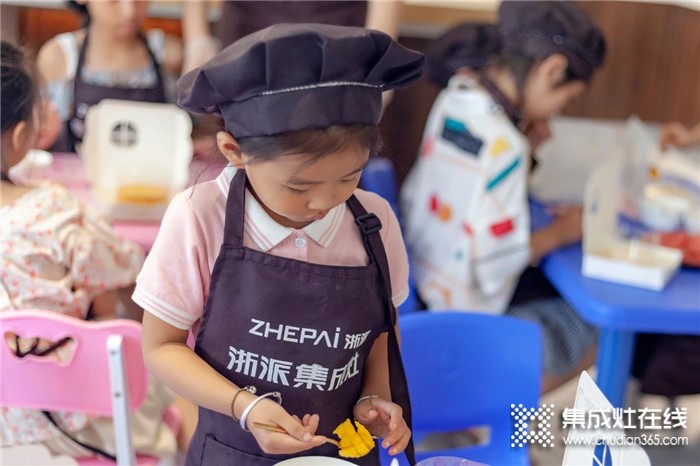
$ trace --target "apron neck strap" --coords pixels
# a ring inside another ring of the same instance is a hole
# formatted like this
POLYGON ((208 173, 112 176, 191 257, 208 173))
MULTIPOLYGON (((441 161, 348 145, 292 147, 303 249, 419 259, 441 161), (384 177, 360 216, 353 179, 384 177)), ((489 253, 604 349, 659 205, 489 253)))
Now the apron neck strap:
MULTIPOLYGON (((387 314, 386 318, 388 329, 388 362, 390 389, 392 400, 402 407, 404 420, 412 429, 412 415, 407 380, 402 362, 398 340, 395 329, 397 313, 392 300, 391 282, 389 272, 389 267, 384 246, 379 233, 382 227, 381 220, 373 213, 368 213, 354 195, 348 199, 347 204, 354 216, 362 235, 365 247, 372 262, 376 264, 379 271, 380 287, 387 314)), ((411 465, 415 464, 415 454, 413 440, 411 439, 405 450, 406 457, 411 465)))
POLYGON ((232 246, 240 247, 243 245, 245 210, 245 198, 246 172, 242 169, 238 169, 231 181, 229 188, 226 205, 225 223, 223 243, 232 246))
POLYGON ((492 97, 503 109, 509 119, 518 130, 522 118, 520 109, 518 109, 510 99, 506 97, 496 84, 485 76, 482 75, 478 78, 480 83, 492 97))
POLYGON ((383 298, 387 305, 387 309, 390 311, 387 320, 387 325, 394 325, 396 322, 396 312, 391 299, 392 294, 391 283, 389 277, 389 268, 385 250, 379 232, 382 227, 381 220, 373 213, 368 213, 356 197, 353 195, 348 199, 347 204, 350 209, 361 232, 365 248, 372 262, 377 264, 380 274, 382 282, 382 290, 383 298))

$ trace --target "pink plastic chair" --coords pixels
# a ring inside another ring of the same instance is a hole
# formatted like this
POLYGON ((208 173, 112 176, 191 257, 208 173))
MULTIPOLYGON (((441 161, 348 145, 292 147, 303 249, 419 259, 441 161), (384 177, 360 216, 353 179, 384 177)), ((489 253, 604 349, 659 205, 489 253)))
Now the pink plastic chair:
MULTIPOLYGON (((131 320, 86 321, 44 310, 19 310, 0 313, 3 335, 1 346, 1 374, 0 403, 4 405, 51 411, 74 411, 114 417, 116 456, 118 465, 157 465, 159 458, 135 454, 130 434, 131 411, 141 406, 146 396, 148 375, 143 360, 141 349, 141 325, 131 320), (19 359, 9 347, 4 336, 9 332, 27 338, 38 337, 55 342, 65 337, 73 338, 74 351, 68 361, 58 362, 55 358, 30 355, 19 359)), ((115 464, 109 460, 96 457, 76 458, 82 466, 115 464)), ((179 421, 177 412, 168 411, 163 419, 176 431, 179 421)))

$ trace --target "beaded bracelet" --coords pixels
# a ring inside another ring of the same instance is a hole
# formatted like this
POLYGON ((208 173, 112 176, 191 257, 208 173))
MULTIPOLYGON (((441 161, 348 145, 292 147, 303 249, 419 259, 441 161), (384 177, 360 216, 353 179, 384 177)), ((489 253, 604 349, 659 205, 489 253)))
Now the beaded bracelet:
POLYGON ((258 397, 246 407, 240 418, 240 425, 243 430, 249 432, 249 430, 246 425, 247 419, 248 416, 257 403, 263 400, 264 398, 273 397, 277 398, 278 404, 282 405, 282 397, 280 393, 276 391, 266 393, 258 397))
POLYGON ((252 386, 244 386, 246 387, 239 388, 234 395, 231 401, 230 408, 231 415, 235 422, 240 422, 240 419, 235 416, 234 409, 234 405, 236 400, 238 396, 241 392, 246 391, 252 394, 255 394, 257 390, 256 387, 252 386))
POLYGON ((377 398, 379 398, 379 396, 377 395, 367 395, 360 398, 356 401, 355 405, 357 405, 363 401, 365 400, 369 400, 377 398))

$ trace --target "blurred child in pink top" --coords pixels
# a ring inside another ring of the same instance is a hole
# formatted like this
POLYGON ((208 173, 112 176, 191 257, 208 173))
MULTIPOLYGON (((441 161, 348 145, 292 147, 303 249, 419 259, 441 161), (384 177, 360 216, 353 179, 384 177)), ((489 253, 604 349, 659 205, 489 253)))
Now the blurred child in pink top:
MULTIPOLYGON (((118 307, 120 294, 124 296, 124 304, 129 304, 128 293, 143 263, 144 253, 137 245, 119 238, 104 217, 78 200, 75 195, 62 186, 54 184, 27 185, 12 181, 11 169, 23 160, 37 135, 39 124, 37 120, 39 92, 33 65, 20 50, 6 42, 1 43, 1 59, 2 146, 0 160, 0 312, 20 312, 24 309, 39 308, 83 319, 106 319, 124 315, 128 309, 139 315, 137 306, 118 307)), ((75 440, 110 454, 115 451, 112 419, 84 413, 66 412, 51 414, 63 430, 56 429, 41 410, 3 406, 0 410, 0 447, 41 443, 53 453, 81 457, 93 454, 75 440)), ((161 419, 172 400, 172 392, 151 377, 145 403, 133 414, 131 428, 133 444, 137 452, 158 456, 166 462, 172 461, 176 451, 176 436, 161 419)), ((20 338, 9 332, 4 333, 2 343, 33 357, 69 357, 72 350, 71 344, 51 350, 48 338, 20 338)), ((51 380, 36 380, 47 392, 51 392, 51 380)), ((81 390, 81 380, 75 380, 75 390, 81 390)))

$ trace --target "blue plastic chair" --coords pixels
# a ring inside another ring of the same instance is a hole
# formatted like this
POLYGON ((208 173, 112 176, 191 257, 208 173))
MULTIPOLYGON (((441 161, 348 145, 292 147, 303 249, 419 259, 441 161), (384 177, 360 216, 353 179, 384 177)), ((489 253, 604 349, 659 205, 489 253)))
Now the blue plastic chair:
MULTIPOLYGON (((511 404, 537 409, 540 390, 541 350, 540 329, 533 323, 505 316, 497 316, 464 312, 419 312, 402 316, 400 323, 403 359, 408 381, 413 413, 414 439, 429 433, 460 431, 472 427, 490 427, 490 443, 481 445, 417 453, 417 461, 436 456, 454 456, 491 465, 529 465, 527 447, 511 448, 511 436, 514 431, 514 422, 511 417, 511 404)), ((383 455, 382 464, 390 464, 387 456, 383 455)))
POLYGON ((392 163, 389 159, 381 157, 372 157, 369 161, 362 173, 360 181, 360 187, 366 190, 377 194, 387 200, 397 216, 399 215, 398 202, 398 188, 395 171, 392 163))
MULTIPOLYGON (((388 158, 376 157, 370 159, 362 174, 360 181, 360 187, 366 190, 377 194, 387 200, 399 220, 401 220, 399 213, 398 202, 398 188, 395 171, 392 163, 388 158)), ((420 306, 415 286, 413 280, 409 276, 409 294, 406 300, 399 306, 398 311, 399 315, 403 315, 418 310, 420 306)))

